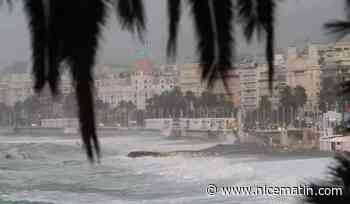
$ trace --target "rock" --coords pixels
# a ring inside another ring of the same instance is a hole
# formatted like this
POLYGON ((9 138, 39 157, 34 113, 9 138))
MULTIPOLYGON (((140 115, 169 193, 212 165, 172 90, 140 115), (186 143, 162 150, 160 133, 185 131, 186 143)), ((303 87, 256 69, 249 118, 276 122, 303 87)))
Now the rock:
POLYGON ((130 152, 127 156, 131 158, 146 157, 162 157, 171 156, 167 153, 156 152, 146 151, 133 151, 135 152, 130 152))
POLYGON ((5 157, 5 159, 12 160, 16 158, 14 156, 10 154, 6 154, 5 157))

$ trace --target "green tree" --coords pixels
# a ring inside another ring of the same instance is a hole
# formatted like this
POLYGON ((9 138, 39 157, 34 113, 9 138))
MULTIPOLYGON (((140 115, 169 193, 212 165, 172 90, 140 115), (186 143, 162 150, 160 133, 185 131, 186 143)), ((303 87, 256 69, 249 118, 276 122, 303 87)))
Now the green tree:
POLYGON ((295 99, 293 95, 292 88, 288 87, 290 86, 286 86, 282 88, 280 94, 280 104, 281 106, 286 108, 293 107, 295 104, 295 99))
POLYGON ((259 111, 262 112, 271 112, 272 108, 272 104, 269 97, 265 95, 266 96, 262 96, 260 100, 259 107, 259 111))
POLYGON ((296 87, 292 89, 291 87, 287 86, 286 86, 282 88, 280 94, 280 105, 285 108, 293 108, 295 109, 303 107, 306 104, 307 98, 306 92, 304 88, 300 86, 296 86, 296 87))
POLYGON ((293 91, 294 101, 294 107, 295 109, 303 107, 306 103, 307 102, 307 98, 306 91, 304 87, 298 85, 298 86, 295 87, 293 91))
POLYGON ((132 120, 136 120, 137 122, 137 115, 141 113, 138 113, 136 105, 135 105, 130 101, 121 101, 115 109, 114 108, 114 112, 116 115, 116 122, 122 126, 124 127, 128 127, 129 125, 129 121, 132 120))
POLYGON ((2 126, 9 125, 10 120, 11 108, 7 105, 3 103, 0 103, 0 125, 2 126))

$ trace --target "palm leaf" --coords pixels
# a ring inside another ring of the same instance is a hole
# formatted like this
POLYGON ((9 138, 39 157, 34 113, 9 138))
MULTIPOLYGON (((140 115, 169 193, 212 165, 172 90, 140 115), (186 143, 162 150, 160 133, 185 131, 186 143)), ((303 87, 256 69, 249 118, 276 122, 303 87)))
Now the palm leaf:
POLYGON ((116 7, 118 18, 121 24, 123 29, 126 29, 132 32, 138 31, 140 38, 142 38, 143 32, 145 29, 145 21, 146 21, 144 8, 142 0, 117 0, 116 7))
POLYGON ((332 34, 336 35, 338 39, 344 38, 346 35, 350 34, 350 21, 344 21, 339 20, 329 23, 325 24, 325 29, 331 34, 332 34))
POLYGON ((266 33, 266 58, 268 62, 269 68, 269 87, 272 92, 273 89, 273 85, 272 87, 274 72, 274 28, 275 18, 274 20, 275 12, 275 0, 259 0, 258 3, 258 12, 259 20, 261 23, 266 33))
POLYGON ((87 154, 90 161, 100 157, 100 149, 96 133, 93 103, 93 82, 92 71, 95 61, 95 57, 98 45, 98 39, 100 35, 101 26, 105 23, 106 6, 104 0, 70 0, 50 1, 48 6, 41 3, 42 1, 25 0, 25 10, 28 15, 29 25, 31 29, 33 60, 33 73, 36 79, 35 86, 37 91, 41 91, 44 86, 48 82, 53 93, 57 93, 57 89, 60 75, 59 69, 59 65, 64 62, 70 67, 74 82, 79 109, 79 115, 82 137, 87 154))
POLYGON ((15 0, 0 0, 0 7, 6 5, 10 8, 12 8, 14 1, 15 0))
MULTIPOLYGON (((225 76, 228 71, 233 68, 231 63, 233 56, 233 51, 232 46, 234 41, 233 38, 233 28, 232 23, 234 15, 233 4, 232 0, 222 0, 218 1, 213 1, 212 0, 215 14, 216 29, 217 41, 217 65, 213 68, 215 68, 212 74, 211 81, 218 77, 222 79, 228 92, 229 87, 226 82, 225 76)), ((213 82, 210 83, 213 84, 213 82)))
POLYGON ((241 23, 243 26, 243 33, 246 38, 248 42, 250 42, 255 31, 255 30, 260 31, 261 27, 259 26, 258 26, 256 10, 256 1, 254 0, 237 0, 238 14, 239 19, 241 23))
POLYGON ((350 173, 349 175, 350 169, 350 153, 343 153, 335 157, 337 163, 335 167, 330 167, 330 173, 332 177, 330 181, 324 181, 319 184, 312 183, 310 186, 313 190, 313 192, 319 192, 320 189, 324 189, 326 187, 330 187, 341 188, 343 194, 339 195, 334 194, 332 195, 316 195, 318 194, 311 195, 307 195, 305 201, 309 203, 322 204, 336 203, 343 204, 350 202, 350 173))
POLYGON ((232 68, 231 63, 233 53, 232 48, 233 39, 232 32, 233 9, 233 2, 230 0, 222 0, 218 1, 208 0, 190 0, 192 8, 192 14, 194 18, 195 25, 198 41, 197 49, 200 54, 200 60, 202 71, 202 79, 207 81, 209 86, 211 87, 216 79, 220 78, 225 80, 224 76, 227 71, 232 68))
POLYGON ((42 1, 36 1, 26 0, 24 3, 25 10, 27 15, 28 24, 31 31, 32 56, 33 63, 33 67, 32 69, 34 77, 34 88, 36 92, 40 92, 43 88, 46 82, 47 76, 46 77, 47 67, 45 63, 47 50, 46 43, 47 42, 46 38, 47 38, 46 19, 44 10, 44 6, 42 1))
POLYGON ((200 54, 200 60, 202 71, 202 79, 206 79, 210 78, 210 74, 214 65, 216 58, 216 43, 214 27, 213 20, 212 21, 213 12, 210 7, 211 0, 189 0, 191 7, 192 17, 193 15, 196 33, 198 37, 197 49, 200 54))
POLYGON ((176 56, 177 44, 178 27, 179 25, 181 13, 181 0, 168 0, 168 7, 169 27, 169 36, 167 48, 167 56, 170 57, 174 58, 176 56))
POLYGON ((98 40, 101 30, 101 26, 105 24, 106 6, 103 0, 76 0, 74 1, 66 0, 66 4, 70 6, 68 13, 65 9, 67 15, 61 19, 60 25, 65 25, 64 20, 70 19, 68 26, 65 30, 65 33, 61 34, 62 38, 62 56, 66 57, 67 62, 70 66, 75 85, 79 110, 79 114, 82 136, 86 150, 87 150, 88 157, 92 162, 94 159, 93 149, 95 152, 98 159, 100 156, 100 149, 96 132, 93 104, 93 84, 92 69, 95 63, 95 57, 98 46, 98 40), (75 12, 79 10, 79 16, 75 12))
POLYGON ((250 42, 254 33, 256 33, 259 40, 264 34, 266 37, 266 58, 268 62, 269 68, 269 86, 271 91, 274 73, 274 35, 275 11, 276 5, 275 0, 237 0, 237 6, 239 11, 238 14, 239 19, 243 27, 243 33, 246 38, 248 42, 250 42))
POLYGON ((347 19, 345 20, 336 20, 325 24, 325 28, 329 33, 337 35, 337 38, 343 38, 350 33, 350 0, 345 0, 345 6, 347 14, 347 19))

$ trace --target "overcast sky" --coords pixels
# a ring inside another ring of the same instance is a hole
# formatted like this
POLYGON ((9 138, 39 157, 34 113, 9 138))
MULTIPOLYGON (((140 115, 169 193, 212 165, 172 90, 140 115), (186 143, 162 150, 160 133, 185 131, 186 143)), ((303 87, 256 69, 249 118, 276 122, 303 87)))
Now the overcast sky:
MULTIPOLYGON (((282 0, 279 4, 277 34, 277 47, 284 49, 289 45, 305 43, 308 39, 312 41, 328 41, 332 38, 326 35, 322 27, 323 23, 333 19, 342 18, 344 9, 343 0, 282 0)), ((5 8, 0 8, 0 65, 5 65, 17 60, 27 60, 30 58, 29 41, 29 37, 24 13, 21 4, 15 6, 14 10, 10 12, 5 8)), ((108 25, 104 31, 101 47, 98 58, 99 63, 128 63, 134 59, 137 50, 143 47, 130 33, 121 30, 114 15, 111 15, 108 25)), ((165 62, 165 51, 167 36, 166 0, 144 0, 147 4, 148 30, 146 39, 149 45, 149 53, 154 60, 161 62, 165 62)), ((187 7, 184 11, 180 29, 178 61, 181 62, 195 60, 195 43, 192 26, 192 20, 188 14, 189 10, 187 7)), ((264 48, 257 46, 246 46, 242 38, 237 39, 239 46, 239 53, 262 53, 264 48)))

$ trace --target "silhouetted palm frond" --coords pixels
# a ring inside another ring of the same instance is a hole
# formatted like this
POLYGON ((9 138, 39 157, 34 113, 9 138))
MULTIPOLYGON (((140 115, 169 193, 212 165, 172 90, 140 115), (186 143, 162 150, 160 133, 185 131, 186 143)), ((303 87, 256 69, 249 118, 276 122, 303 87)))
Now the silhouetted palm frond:
POLYGON ((350 169, 350 153, 344 153, 340 155, 337 155, 335 159, 337 163, 335 167, 330 167, 330 173, 332 177, 330 181, 320 182, 323 184, 311 184, 310 186, 313 190, 314 194, 307 195, 305 199, 308 203, 323 204, 337 203, 342 204, 350 203, 350 173, 349 175, 350 169), (333 193, 330 195, 323 195, 323 193, 328 193, 323 190, 328 187, 330 191, 333 187, 333 193), (322 191, 319 190, 322 189, 322 191), (340 187, 340 192, 339 190, 340 187))
POLYGON ((243 27, 243 32, 248 42, 250 42, 254 33, 256 32, 259 40, 264 34, 266 37, 266 58, 268 62, 269 66, 269 82, 270 90, 272 90, 272 86, 274 71, 274 28, 275 18, 276 0, 237 0, 237 6, 239 11, 238 13, 239 19, 243 27))
POLYGON ((344 94, 349 94, 350 92, 350 81, 347 81, 340 83, 340 91, 338 93, 339 96, 346 95, 344 94))
POLYGON ((105 24, 106 6, 104 1, 98 0, 75 0, 72 9, 69 9, 69 15, 64 18, 75 19, 69 23, 70 25, 65 40, 67 43, 63 50, 63 56, 67 58, 67 61, 71 68, 72 75, 74 80, 79 108, 79 115, 82 134, 89 158, 92 162, 94 158, 92 150, 93 148, 98 158, 100 155, 100 149, 95 126, 95 120, 93 106, 93 82, 92 69, 95 64, 95 57, 98 46, 98 39, 100 35, 101 26, 105 24), (79 15, 75 15, 77 10, 81 11, 79 15), (73 31, 73 35, 69 33, 73 31))
POLYGON ((215 38, 214 23, 212 19, 213 12, 210 8, 211 0, 189 0, 192 7, 191 11, 194 19, 195 28, 198 40, 197 48, 200 53, 200 60, 203 71, 202 78, 207 78, 215 62, 215 42, 216 42, 215 38))
POLYGON ((248 42, 250 42, 255 31, 259 32, 258 33, 258 37, 259 37, 261 32, 261 28, 262 27, 258 26, 258 22, 256 10, 257 2, 254 0, 238 0, 237 3, 238 11, 238 15, 239 19, 243 26, 243 33, 248 42))
MULTIPOLYGON (((104 19, 106 11, 106 3, 113 3, 116 8, 117 16, 123 28, 133 32, 137 31, 141 37, 146 27, 146 18, 142 0, 63 0, 55 1, 25 0, 25 7, 31 32, 33 59, 33 73, 35 77, 35 89, 38 93, 48 83, 53 93, 57 95, 60 76, 60 68, 62 63, 69 65, 73 76, 78 101, 82 135, 89 159, 94 160, 93 149, 99 154, 99 147, 96 134, 92 99, 93 95, 92 86, 93 77, 91 73, 100 34, 100 26, 104 24, 104 19)), ((223 79, 226 87, 225 75, 232 67, 232 61, 234 57, 234 18, 235 10, 234 3, 237 3, 239 10, 239 18, 244 26, 246 39, 250 39, 255 30, 259 36, 265 33, 267 44, 266 49, 270 70, 270 79, 272 83, 273 67, 274 20, 275 0, 188 0, 193 18, 198 41, 197 46, 202 72, 202 79, 207 81, 210 86, 217 79, 223 79)), ((167 49, 168 56, 172 57, 176 55, 176 42, 181 13, 181 0, 168 0, 169 24, 169 39, 167 49)))
POLYGON ((35 90, 38 92, 42 90, 46 83, 48 83, 53 93, 57 95, 60 72, 60 67, 61 63, 66 63, 70 68, 74 82, 79 108, 79 114, 82 137, 89 159, 92 161, 100 155, 100 151, 95 128, 95 122, 93 106, 93 85, 92 68, 95 62, 95 57, 98 46, 98 39, 100 35, 100 27, 105 23, 106 6, 104 1, 100 0, 74 0, 46 1, 45 6, 43 1, 25 0, 25 7, 31 32, 33 60, 33 73, 35 77, 35 90))
POLYGON ((337 36, 339 39, 344 37, 349 34, 350 34, 350 0, 345 0, 345 9, 347 13, 347 19, 345 20, 336 20, 332 22, 325 24, 325 29, 330 32, 329 33, 337 35, 337 36))
POLYGON ((33 69, 32 69, 34 77, 34 88, 37 93, 42 90, 46 82, 47 78, 46 73, 48 68, 45 64, 46 56, 47 42, 46 37, 47 39, 46 19, 44 11, 44 6, 42 1, 34 1, 27 0, 25 3, 25 10, 26 12, 30 30, 31 30, 32 54, 33 65, 33 69))
POLYGON ((137 31, 138 32, 140 37, 142 38, 142 34, 145 29, 145 19, 146 21, 144 7, 142 0, 117 0, 116 6, 118 18, 123 28, 133 32, 137 31))
POLYGON ((169 27, 169 38, 167 48, 167 56, 170 57, 174 58, 176 56, 177 44, 178 27, 179 25, 181 14, 181 0, 168 0, 168 7, 169 27))
POLYGON ((0 7, 6 5, 10 8, 12 8, 13 2, 15 0, 0 0, 0 7))
MULTIPOLYGON (((213 78, 219 74, 219 78, 226 81, 225 76, 228 71, 233 68, 231 62, 233 61, 234 53, 233 45, 234 41, 233 32, 233 23, 234 15, 233 2, 230 0, 220 0, 220 3, 216 1, 213 4, 215 15, 216 26, 217 44, 217 63, 216 68, 218 69, 213 71, 215 72, 211 74, 213 78)), ((210 79, 214 81, 214 78, 210 79)), ((225 87, 228 88, 228 86, 225 87)))
POLYGON ((325 24, 325 28, 329 33, 334 34, 336 35, 338 39, 344 38, 346 35, 350 34, 350 21, 343 21, 337 20, 339 21, 334 21, 330 23, 325 24))
POLYGON ((231 0, 222 0, 218 1, 206 0, 189 0, 192 7, 191 11, 194 19, 196 31, 198 38, 198 51, 200 54, 200 60, 202 71, 202 79, 207 81, 210 87, 214 81, 218 76, 224 75, 231 67, 232 55, 233 54, 232 49, 233 35, 232 31, 233 11, 233 4, 231 0))

